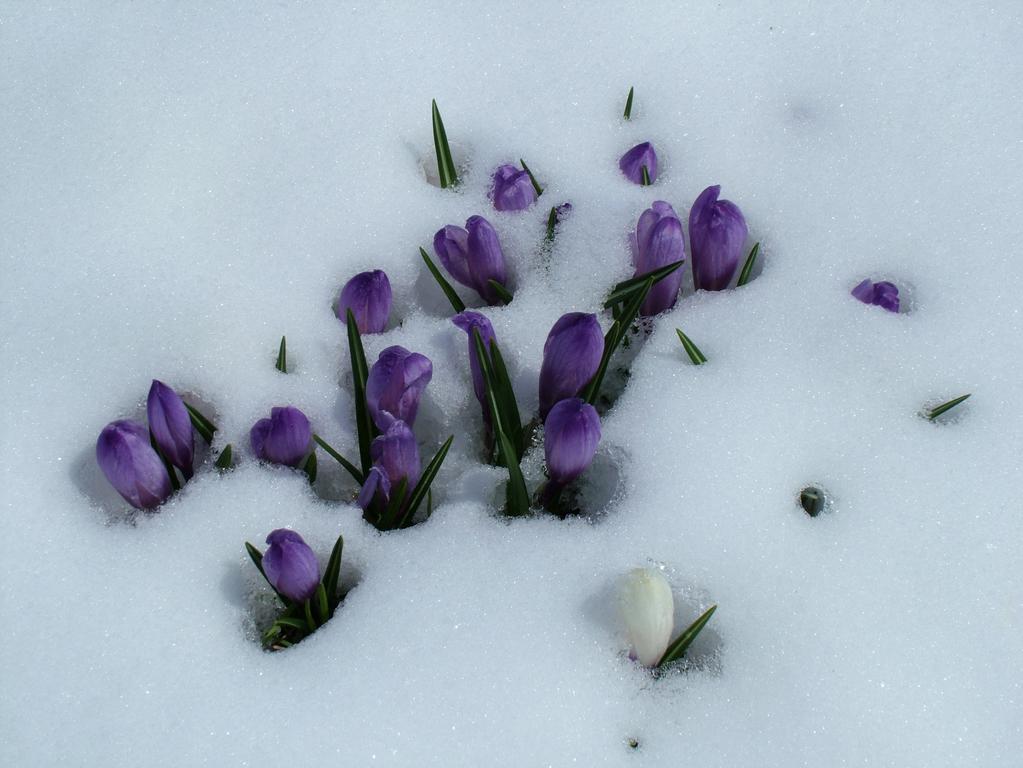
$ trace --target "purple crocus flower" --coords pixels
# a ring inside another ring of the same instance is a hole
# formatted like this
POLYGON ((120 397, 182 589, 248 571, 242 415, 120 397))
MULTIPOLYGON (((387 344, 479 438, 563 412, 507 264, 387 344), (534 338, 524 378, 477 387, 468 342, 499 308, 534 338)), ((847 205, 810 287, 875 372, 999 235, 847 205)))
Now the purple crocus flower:
POLYGON ((473 330, 478 330, 485 348, 489 351, 491 343, 495 337, 493 328, 488 318, 481 313, 470 310, 466 310, 452 318, 452 322, 467 333, 469 338, 468 349, 474 392, 482 407, 484 424, 489 432, 492 422, 487 400, 485 383, 473 338, 473 330))
POLYGON ((262 557, 262 567, 268 581, 280 593, 292 601, 302 602, 311 598, 315 593, 320 583, 319 565, 315 554, 298 533, 288 529, 276 529, 267 536, 266 542, 270 545, 262 557))
POLYGON ((601 435, 600 420, 594 407, 579 398, 569 398, 559 402, 552 408, 545 421, 545 457, 552 485, 563 487, 580 476, 592 464, 601 435))
POLYGON ((644 142, 633 147, 622 156, 619 162, 619 167, 628 180, 636 184, 643 184, 642 167, 646 166, 649 178, 651 184, 655 182, 658 174, 658 162, 656 153, 653 146, 650 142, 644 142))
MULTIPOLYGON (((682 224, 671 205, 663 201, 657 201, 640 216, 635 233, 632 237, 633 255, 636 276, 645 274, 685 258, 685 245, 682 224)), ((641 307, 641 315, 652 316, 672 308, 677 301, 682 281, 682 270, 678 269, 654 285, 641 307)))
POLYGON ((312 428, 307 418, 297 407, 272 407, 270 418, 259 419, 250 431, 250 439, 253 452, 259 459, 286 466, 297 467, 309 452, 312 440, 312 428))
POLYGON ((893 283, 885 281, 874 283, 870 279, 865 279, 852 290, 851 294, 863 303, 880 306, 887 311, 898 313, 900 309, 899 290, 893 283))
POLYGON ((689 226, 694 284, 697 290, 721 290, 727 288, 739 263, 748 233, 746 222, 739 208, 729 200, 719 200, 720 186, 716 185, 703 190, 690 211, 689 226))
POLYGON ((406 479, 406 494, 410 493, 420 478, 421 464, 416 440, 412 431, 405 422, 398 420, 391 423, 383 435, 376 438, 371 445, 371 454, 373 464, 362 487, 358 500, 359 506, 365 511, 373 511, 378 518, 389 504, 392 491, 396 489, 402 479, 406 479))
POLYGON ((434 235, 434 249, 444 266, 456 281, 475 290, 490 305, 499 304, 502 300, 487 281, 493 280, 505 286, 507 279, 507 272, 503 253, 498 236, 492 225, 482 216, 472 216, 467 220, 465 229, 451 225, 446 226, 434 235))
POLYGON ((341 292, 337 307, 337 316, 342 322, 346 321, 348 309, 352 311, 360 334, 383 332, 387 324, 392 305, 392 293, 388 276, 381 270, 374 270, 357 274, 346 283, 341 292))
POLYGON ((518 211, 525 210, 537 200, 537 194, 527 172, 509 163, 498 167, 494 173, 489 195, 496 209, 500 211, 518 211))
POLYGON ((172 489, 170 477, 164 463, 151 445, 148 432, 142 424, 128 420, 120 420, 108 424, 101 432, 96 444, 96 455, 97 461, 106 478, 128 503, 139 509, 150 509, 159 505, 171 495, 172 489))
POLYGON ((548 335, 544 348, 539 380, 540 419, 546 418, 554 404, 563 399, 575 397, 592 378, 598 369, 603 354, 604 338, 596 315, 574 312, 563 315, 554 325, 548 335))
POLYGON ((384 349, 369 371, 366 389, 366 401, 374 423, 383 432, 396 420, 400 420, 411 426, 415 420, 420 398, 432 376, 432 365, 430 360, 422 354, 411 352, 403 347, 395 345, 384 349))
POLYGON ((159 450, 170 463, 182 471, 186 480, 192 477, 193 471, 194 449, 193 427, 188 412, 182 399, 172 388, 157 380, 153 380, 147 401, 147 414, 151 435, 159 450))

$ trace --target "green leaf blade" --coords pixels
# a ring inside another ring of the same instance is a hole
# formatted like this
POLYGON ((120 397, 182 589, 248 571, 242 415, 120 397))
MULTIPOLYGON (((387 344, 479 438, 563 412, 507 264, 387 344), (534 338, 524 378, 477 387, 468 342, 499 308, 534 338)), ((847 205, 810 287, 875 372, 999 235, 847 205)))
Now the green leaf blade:
POLYGON ((440 469, 453 442, 454 435, 451 435, 436 453, 422 473, 418 482, 411 494, 404 514, 398 525, 399 529, 407 527, 411 522, 424 497, 430 496, 430 487, 440 469))
POLYGON ((489 279, 488 284, 498 296, 502 303, 506 305, 510 304, 513 299, 513 295, 505 286, 493 279, 489 279))
POLYGON ((748 283, 751 277, 752 271, 758 255, 760 244, 758 241, 751 250, 741 270, 736 286, 741 287, 748 283))
POLYGON ((926 412, 926 418, 931 421, 935 421, 939 417, 962 403, 971 397, 973 393, 968 393, 945 402, 926 412))
POLYGON ((215 425, 200 412, 195 408, 187 403, 184 403, 193 426, 207 444, 212 444, 213 436, 217 429, 215 425))
POLYGON ((701 365, 707 362, 707 359, 702 352, 681 329, 676 328, 677 335, 691 361, 695 365, 701 365))
POLYGON ((458 183, 457 173, 444 126, 436 101, 432 100, 432 123, 433 133, 440 185, 443 189, 452 187, 458 183))
POLYGON ((634 87, 630 87, 627 98, 623 115, 625 120, 630 120, 633 105, 634 93, 634 87))
POLYGON ((543 194, 543 190, 530 169, 520 157, 520 165, 527 174, 536 193, 537 197, 541 196, 543 194))
POLYGON ((603 308, 613 308, 617 305, 628 300, 637 290, 641 290, 647 279, 652 279, 655 285, 683 266, 686 260, 682 259, 652 271, 630 278, 615 285, 603 304, 603 308))
POLYGON ((671 643, 656 666, 660 668, 681 658, 686 651, 707 624, 717 608, 717 605, 713 605, 685 630, 679 636, 676 640, 671 643))
POLYGON ((368 377, 368 368, 360 334, 352 311, 348 309, 347 314, 347 330, 353 378, 353 394, 355 402, 356 421, 359 441, 360 457, 362 475, 367 477, 372 464, 370 446, 376 434, 366 400, 366 384, 368 377))
POLYGON ((336 607, 340 573, 344 544, 343 536, 339 535, 337 540, 333 548, 325 570, 322 582, 328 599, 331 605, 331 610, 336 607))
POLYGON ((232 444, 227 444, 215 461, 215 466, 218 470, 223 471, 228 469, 232 466, 233 454, 232 444))
POLYGON ((465 305, 449 282, 447 281, 424 249, 420 247, 420 253, 430 272, 444 293, 446 297, 456 313, 460 313, 466 310, 465 305))
POLYGON ((641 307, 654 283, 653 277, 647 277, 639 291, 634 292, 605 336, 604 351, 596 374, 581 392, 580 397, 590 404, 595 405, 612 356, 623 339, 629 328, 639 313, 641 307))
POLYGON ((286 337, 282 336, 279 347, 278 355, 276 360, 275 367, 277 370, 283 373, 288 373, 287 367, 286 344, 286 337))

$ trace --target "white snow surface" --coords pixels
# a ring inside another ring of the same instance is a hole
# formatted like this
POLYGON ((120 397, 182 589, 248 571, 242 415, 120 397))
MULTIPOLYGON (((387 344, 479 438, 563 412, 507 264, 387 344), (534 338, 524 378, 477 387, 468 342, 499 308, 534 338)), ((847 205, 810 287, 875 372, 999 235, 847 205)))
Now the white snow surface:
POLYGON ((9 766, 1013 766, 1023 749, 1020 468, 1023 439, 1023 319, 1020 314, 1023 127, 1020 3, 771 3, 686 4, 301 4, 0 3, 0 253, 2 257, 2 477, 0 763, 9 766), (605 418, 600 465, 587 482, 604 484, 602 510, 589 519, 500 519, 493 496, 503 474, 481 464, 479 414, 469 382, 465 339, 417 255, 439 227, 481 212, 496 225, 512 267, 513 304, 489 310, 525 413, 534 412, 543 339, 562 312, 597 310, 610 285, 632 274, 626 236, 645 207, 663 198, 685 217, 696 195, 712 183, 741 207, 762 250, 763 273, 743 289, 684 296, 639 351, 626 392, 605 418), (435 368, 416 429, 425 458, 452 432, 456 443, 438 479, 434 517, 407 531, 380 534, 361 520, 352 483, 322 451, 316 488, 295 471, 258 465, 248 450, 247 429, 273 405, 298 405, 343 453, 357 454, 346 341, 330 305, 352 273, 385 268, 396 291, 393 329, 365 340, 369 357, 396 342, 430 356, 435 368), (207 462, 183 491, 153 514, 132 515, 95 467, 94 440, 107 421, 140 415, 151 378, 160 378, 205 407, 220 428, 214 450, 233 442, 240 464, 222 477, 207 462), (337 534, 346 537, 344 580, 355 587, 334 619, 306 641, 282 654, 261 651, 252 618, 266 591, 242 546, 284 525, 302 533, 324 561, 337 534), (633 567, 662 565, 675 593, 678 630, 718 603, 688 670, 655 679, 628 659, 611 607, 614 581, 633 567), (523 157, 548 190, 526 213, 495 213, 485 196, 490 171, 523 157), (429 185, 431 97, 469 168, 457 193, 429 185), (659 150, 662 176, 651 189, 627 183, 616 159, 644 139, 659 150), (849 297, 864 276, 899 283, 912 309, 896 316, 849 297), (548 208, 573 203, 546 269, 538 251, 548 208), (829 512, 812 520, 795 503, 805 484, 818 483, 834 498, 829 512), (969 391, 974 396, 938 426, 919 417, 920 408, 969 391), (673 329, 681 326, 710 359, 702 368, 686 360, 673 329), (272 368, 280 335, 287 334, 293 373, 272 368), (633 121, 620 119, 629 85, 637 87, 633 121))

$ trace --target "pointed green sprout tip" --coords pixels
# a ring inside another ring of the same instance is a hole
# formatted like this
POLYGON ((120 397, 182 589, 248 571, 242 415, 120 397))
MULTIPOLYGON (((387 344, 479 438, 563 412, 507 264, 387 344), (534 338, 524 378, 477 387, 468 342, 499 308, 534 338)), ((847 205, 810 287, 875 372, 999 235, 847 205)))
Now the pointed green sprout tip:
POLYGON ((689 338, 681 329, 676 328, 677 335, 691 361, 695 365, 701 365, 707 362, 707 359, 702 352, 689 338))
POLYGON ((495 280, 489 278, 488 283, 505 305, 510 304, 513 298, 513 294, 503 285, 495 280))
POLYGON ((433 134, 438 167, 440 186, 446 188, 456 185, 458 181, 457 173, 441 116, 436 101, 432 100, 432 114, 433 134))
POLYGON ((525 162, 520 158, 520 165, 527 174, 538 197, 543 194, 543 189, 541 188, 532 172, 525 162))
POLYGON ((823 493, 820 489, 810 486, 801 491, 799 499, 800 505, 807 514, 812 517, 817 517, 824 508, 825 502, 825 498, 823 493))
POLYGON ((232 444, 227 444, 220 454, 215 463, 215 467, 219 470, 224 470, 229 469, 232 465, 232 458, 233 451, 232 444))
POLYGON ((546 240, 549 242, 554 240, 555 233, 555 229, 557 222, 557 208, 552 206, 547 220, 546 233, 546 240))
POLYGON ((652 183, 650 178, 648 169, 645 164, 641 166, 642 181, 641 182, 643 186, 648 186, 652 183))
POLYGON ((420 247, 420 253, 431 274, 442 290, 454 310, 456 314, 464 311, 466 307, 449 282, 447 281, 424 249, 420 247))
POLYGON ((279 349, 275 365, 277 370, 283 373, 287 373, 286 348, 286 337, 282 336, 279 346, 279 349))
POLYGON ((624 111, 624 120, 631 120, 631 113, 633 105, 634 91, 634 87, 630 87, 628 94, 624 111))
POLYGON ((658 663, 657 668, 662 667, 681 658, 689 647, 709 621, 718 606, 713 605, 684 631, 679 636, 676 640, 671 643, 658 663))
POLYGON ((758 255, 760 244, 758 241, 752 248, 740 272, 737 282, 737 287, 743 286, 750 280, 752 271, 758 255))
POLYGON ((187 403, 184 403, 193 426, 207 444, 211 444, 213 439, 213 435, 217 428, 214 424, 195 408, 187 403))
POLYGON ((933 421, 943 414, 954 408, 966 400, 971 397, 972 393, 968 393, 943 403, 930 410, 926 413, 926 419, 933 421))

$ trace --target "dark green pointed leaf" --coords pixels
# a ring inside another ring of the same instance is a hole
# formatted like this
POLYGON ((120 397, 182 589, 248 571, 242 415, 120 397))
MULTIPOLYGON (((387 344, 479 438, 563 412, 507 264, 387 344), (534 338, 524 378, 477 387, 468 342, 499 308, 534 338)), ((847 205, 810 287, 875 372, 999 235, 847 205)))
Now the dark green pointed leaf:
POLYGON ((940 416, 963 402, 971 397, 972 393, 968 393, 943 403, 928 411, 925 416, 930 420, 933 421, 940 416))
POLYGON ((215 461, 215 466, 217 469, 222 471, 231 468, 232 464, 233 453, 232 444, 227 444, 215 461))
POLYGON ((617 305, 628 300, 634 292, 641 289, 648 278, 653 280, 654 285, 659 282, 683 266, 685 262, 683 259, 644 274, 623 281, 615 285, 603 304, 604 308, 613 308, 617 305))
POLYGON ((317 475, 317 455, 314 449, 309 454, 299 468, 299 469, 307 474, 309 479, 310 484, 314 483, 317 475))
POLYGON ((355 479, 358 484, 362 485, 366 481, 364 477, 357 467, 351 463, 318 435, 314 433, 313 440, 329 454, 333 458, 355 479))
POLYGON ((432 100, 432 123, 440 186, 444 188, 451 187, 458 183, 457 173, 441 116, 435 100, 432 100))
POLYGON ((687 354, 694 365, 700 365, 708 361, 701 351, 680 328, 676 328, 676 332, 687 354))
POLYGON ((271 629, 275 626, 280 627, 286 627, 298 630, 304 633, 307 629, 307 625, 305 621, 290 617, 283 616, 276 619, 271 629))
POLYGON ((685 652, 710 620, 717 607, 713 605, 671 643, 656 666, 661 667, 681 658, 685 652))
POLYGON ((333 548, 325 570, 322 582, 327 596, 332 608, 336 605, 338 590, 340 571, 344 544, 343 537, 340 534, 333 548))
POLYGON ((302 604, 307 626, 310 633, 314 632, 317 628, 317 624, 313 616, 311 602, 310 600, 305 600, 302 604))
POLYGON ((752 248, 742 268, 736 285, 739 287, 745 285, 749 280, 758 255, 760 243, 758 241, 752 248))
POLYGON ((634 92, 634 87, 630 87, 628 94, 626 103, 624 111, 624 120, 631 120, 631 113, 633 104, 634 92))
POLYGON ((538 197, 543 194, 543 190, 538 183, 534 175, 524 161, 525 160, 520 159, 520 163, 523 169, 527 174, 538 197))
MULTIPOLYGON (((482 375, 485 382, 488 398, 492 397, 495 405, 491 407, 492 420, 495 427, 501 426, 506 435, 511 434, 518 435, 521 441, 521 425, 517 407, 503 360, 498 352, 502 375, 498 376, 495 372, 492 353, 497 341, 491 341, 489 354, 477 329, 473 329, 473 339, 482 375)), ((518 451, 515 452, 515 461, 518 456, 518 451)))
POLYGON ((451 435, 444 443, 431 460, 421 475, 420 479, 410 495, 405 512, 397 527, 402 528, 407 527, 411 522, 424 497, 430 498, 428 509, 428 517, 432 512, 432 496, 430 487, 445 459, 449 449, 452 444, 454 435, 451 435))
POLYGON ((648 186, 652 184, 647 166, 645 164, 641 166, 641 185, 648 186))
POLYGON ((490 344, 490 358, 491 370, 495 387, 495 394, 501 414, 501 423, 502 429, 509 438, 516 450, 516 456, 520 461, 524 452, 524 444, 521 418, 508 372, 498 344, 496 340, 492 340, 490 344))
POLYGON ((429 270, 449 301, 456 313, 464 312, 465 308, 464 303, 450 284, 443 276, 442 274, 424 249, 420 247, 420 253, 429 270))
POLYGON ((369 412, 366 400, 366 384, 368 377, 368 368, 360 334, 352 312, 350 308, 347 312, 347 330, 353 378, 353 395, 355 402, 356 421, 358 433, 362 476, 367 476, 372 464, 370 446, 377 433, 369 412))
POLYGON ((555 230, 558 221, 557 208, 552 206, 547 220, 546 233, 546 240, 549 242, 554 240, 555 230))
POLYGON ((489 278, 488 283, 490 286, 498 296, 502 303, 506 305, 511 303, 513 299, 513 294, 503 285, 495 280, 489 278))
POLYGON ((330 607, 328 603, 327 594, 322 581, 317 587, 315 595, 315 602, 317 621, 320 626, 330 618, 330 607))
MULTIPOLYGON (((505 462, 509 475, 509 479, 506 485, 506 506, 505 513, 510 516, 522 516, 528 514, 530 507, 529 494, 517 460, 513 459, 505 462)), ((507 457, 513 456, 515 450, 508 437, 500 427, 495 426, 496 437, 501 449, 502 454, 507 457)))
POLYGON ((613 325, 605 335, 604 350, 597 372, 588 384, 584 387, 579 396, 592 405, 596 403, 611 358, 638 314, 641 306, 654 283, 653 277, 648 277, 643 283, 639 291, 634 291, 613 325))
POLYGON ((286 337, 282 336, 275 366, 277 370, 283 373, 287 373, 286 348, 286 337))
POLYGON ((207 444, 212 444, 213 435, 216 430, 216 426, 211 422, 201 413, 196 409, 187 403, 184 404, 188 412, 193 425, 196 430, 207 444))

